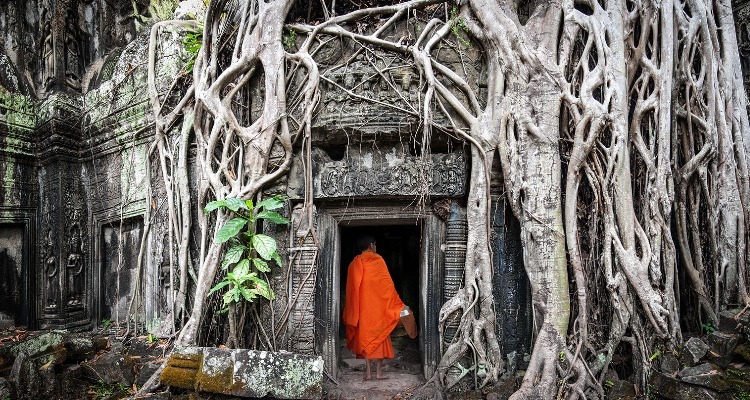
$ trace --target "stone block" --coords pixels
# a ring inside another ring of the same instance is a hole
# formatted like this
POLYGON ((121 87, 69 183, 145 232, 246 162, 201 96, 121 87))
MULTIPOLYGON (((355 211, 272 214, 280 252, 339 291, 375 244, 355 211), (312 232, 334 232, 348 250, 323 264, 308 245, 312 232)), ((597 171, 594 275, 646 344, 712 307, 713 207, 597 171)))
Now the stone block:
POLYGON ((668 375, 673 376, 679 371, 679 362, 676 356, 671 352, 669 352, 657 358, 658 365, 660 371, 668 375))
POLYGON ((87 377, 95 382, 101 380, 107 384, 113 385, 118 383, 127 386, 132 386, 134 379, 133 368, 131 364, 127 361, 124 355, 113 352, 101 354, 102 355, 88 363, 83 364, 84 368, 84 372, 87 377))
POLYGON ((64 345, 67 351, 67 355, 70 362, 79 362, 91 359, 95 356, 98 351, 102 349, 100 341, 96 341, 91 338, 89 334, 73 334, 65 337, 64 341, 64 345))
POLYGON ((719 330, 727 332, 741 332, 743 327, 750 325, 750 312, 745 312, 741 314, 742 309, 732 309, 720 312, 719 317, 719 330))
POLYGON ((744 343, 740 344, 734 348, 733 354, 734 354, 740 357, 746 361, 750 361, 750 343, 744 343))
POLYGON ((607 398, 613 399, 628 400, 634 400, 638 398, 635 386, 632 382, 616 380, 614 381, 608 381, 612 383, 610 384, 604 383, 607 387, 606 391, 607 395, 607 398))
POLYGON ((734 350, 744 339, 741 335, 719 331, 715 331, 710 334, 707 339, 710 349, 708 353, 711 362, 716 364, 723 368, 726 368, 732 360, 734 350))
POLYGON ((4 378, 0 377, 0 399, 12 399, 16 397, 12 386, 8 380, 4 378))
POLYGON ((691 338, 685 342, 680 353, 680 361, 683 365, 688 366, 693 366, 697 364, 706 354, 709 348, 709 347, 704 341, 699 338, 691 338))
POLYGON ((650 381, 651 393, 662 397, 669 400, 699 400, 720 399, 725 398, 725 396, 707 388, 698 386, 689 385, 659 372, 656 372, 651 375, 650 381))
POLYGON ((243 397, 261 397, 268 396, 281 399, 316 399, 322 397, 323 358, 290 353, 272 352, 239 349, 207 348, 190 347, 177 350, 172 354, 161 376, 161 381, 164 385, 243 397))
POLYGON ((731 388, 730 384, 722 373, 714 369, 711 373, 683 377, 681 381, 688 383, 708 388, 718 392, 726 392, 731 388))
POLYGON ((693 367, 687 367, 683 369, 678 373, 678 378, 682 378, 699 375, 707 374, 716 369, 712 365, 704 363, 693 367))
POLYGON ((48 332, 17 344, 11 348, 11 354, 15 359, 20 353, 24 353, 28 358, 35 359, 41 356, 54 353, 58 356, 62 356, 65 348, 64 343, 64 337, 61 333, 55 332, 48 332))
POLYGON ((150 362, 142 364, 138 370, 136 381, 136 385, 141 388, 153 374, 158 370, 161 365, 161 362, 150 362))

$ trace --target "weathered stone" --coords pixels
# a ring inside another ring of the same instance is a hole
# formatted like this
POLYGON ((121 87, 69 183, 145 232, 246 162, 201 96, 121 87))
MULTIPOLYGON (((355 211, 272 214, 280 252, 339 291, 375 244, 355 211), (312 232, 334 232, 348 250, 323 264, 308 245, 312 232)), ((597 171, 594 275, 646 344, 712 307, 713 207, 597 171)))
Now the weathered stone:
POLYGON ((719 330, 729 332, 740 332, 742 327, 750 325, 750 312, 739 313, 743 310, 741 309, 732 309, 720 312, 719 317, 719 330))
POLYGON ((698 375, 707 374, 711 372, 711 371, 716 369, 712 365, 708 364, 702 364, 692 367, 687 367, 681 370, 678 374, 678 378, 683 378, 698 375))
POLYGON ((679 371, 679 362, 676 356, 673 353, 669 352, 656 359, 658 360, 659 370, 664 373, 672 376, 679 371))
POLYGON ((248 350, 237 350, 218 348, 201 348, 194 347, 177 350, 171 357, 161 376, 162 384, 178 387, 210 392, 227 394, 242 397, 260 397, 269 396, 282 399, 304 399, 321 398, 322 391, 323 362, 321 358, 290 353, 283 353, 248 350))
POLYGON ((135 384, 140 387, 144 385, 150 378, 159 368, 161 363, 153 363, 145 363, 140 365, 137 376, 135 384))
POLYGON ((64 340, 64 345, 67 351, 68 361, 77 362, 84 361, 93 358, 97 353, 107 347, 107 342, 106 338, 96 337, 92 337, 89 333, 67 335, 64 340))
POLYGON ((714 371, 704 374, 683 377, 681 381, 688 383, 709 388, 719 392, 724 392, 730 390, 730 385, 722 373, 716 370, 712 370, 714 371))
POLYGON ((59 397, 61 399, 80 399, 87 398, 87 393, 88 389, 87 385, 83 385, 82 382, 85 382, 83 374, 85 370, 80 365, 76 364, 66 368, 56 377, 57 387, 55 392, 59 397))
POLYGON ((115 352, 111 352, 103 354, 92 361, 83 365, 86 376, 95 381, 101 380, 107 384, 122 384, 126 386, 132 386, 134 379, 133 369, 131 363, 127 362, 126 357, 115 352))
POLYGON ((30 358, 23 352, 18 354, 15 360, 9 376, 9 380, 15 389, 16 398, 21 399, 38 399, 48 397, 53 393, 56 385, 54 369, 52 366, 54 360, 50 354, 41 356, 37 355, 37 358, 30 358), (40 363, 50 357, 50 362, 40 363))
POLYGON ((617 380, 615 381, 611 381, 610 380, 611 384, 607 384, 605 380, 605 386, 607 386, 607 398, 614 399, 629 400, 633 400, 638 398, 635 385, 633 383, 626 381, 617 380))
POLYGON ((697 364, 706 354, 709 348, 709 347, 704 341, 699 338, 691 338, 685 342, 680 353, 680 361, 683 365, 688 366, 693 366, 697 364))
POLYGON ((656 372, 651 375, 650 381, 651 393, 655 394, 664 398, 671 400, 699 400, 720 399, 725 397, 712 390, 702 387, 689 385, 661 373, 656 372))
POLYGON ((21 352, 27 355, 31 360, 44 355, 54 353, 61 356, 65 348, 64 343, 64 337, 61 333, 55 332, 48 332, 19 343, 11 348, 11 354, 16 358, 21 352))
POLYGON ((716 364, 723 368, 726 368, 733 358, 733 353, 738 344, 745 339, 741 335, 719 331, 715 331, 710 334, 707 339, 710 348, 708 355, 712 363, 716 364))
POLYGON ((750 361, 750 343, 745 343, 739 344, 739 345, 735 347, 733 354, 740 356, 742 358, 747 361, 750 361))
POLYGON ((16 397, 12 386, 8 380, 4 378, 0 377, 0 399, 12 399, 16 397))

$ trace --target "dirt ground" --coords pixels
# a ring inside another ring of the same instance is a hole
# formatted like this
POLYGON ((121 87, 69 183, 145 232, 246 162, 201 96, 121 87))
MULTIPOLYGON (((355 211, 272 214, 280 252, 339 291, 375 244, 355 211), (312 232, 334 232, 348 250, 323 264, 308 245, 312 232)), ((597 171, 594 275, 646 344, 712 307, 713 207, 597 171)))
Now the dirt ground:
MULTIPOLYGON (((346 347, 345 339, 341 339, 341 360, 340 364, 341 372, 338 378, 338 385, 328 381, 324 386, 324 393, 329 399, 356 400, 407 399, 411 397, 411 392, 424 384, 424 380, 419 353, 418 338, 410 339, 401 328, 394 331, 391 336, 393 344, 395 357, 384 361, 383 373, 387 379, 379 380, 364 380, 365 360, 356 358, 346 347)), ((374 375, 374 362, 372 366, 374 375)))

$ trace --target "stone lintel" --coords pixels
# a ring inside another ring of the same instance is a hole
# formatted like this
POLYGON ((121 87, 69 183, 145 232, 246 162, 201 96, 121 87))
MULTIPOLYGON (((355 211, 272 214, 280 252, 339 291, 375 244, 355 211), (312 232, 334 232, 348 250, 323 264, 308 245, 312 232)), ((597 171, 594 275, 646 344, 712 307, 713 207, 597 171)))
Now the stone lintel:
POLYGON ((307 356, 294 353, 206 347, 187 347, 174 351, 160 377, 162 384, 187 389, 245 397, 263 397, 268 396, 281 399, 307 399, 320 398, 322 394, 323 360, 318 356, 307 356))

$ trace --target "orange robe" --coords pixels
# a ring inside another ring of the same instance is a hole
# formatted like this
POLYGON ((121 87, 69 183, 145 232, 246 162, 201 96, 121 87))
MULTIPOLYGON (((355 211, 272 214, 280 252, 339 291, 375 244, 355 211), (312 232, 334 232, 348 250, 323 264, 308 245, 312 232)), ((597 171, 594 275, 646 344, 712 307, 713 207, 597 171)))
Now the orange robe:
POLYGON ((386 265, 382 257, 371 251, 366 251, 355 257, 349 266, 346 286, 345 301, 343 320, 346 326, 347 347, 360 358, 377 359, 394 357, 390 335, 400 319, 400 313, 404 305, 396 291, 386 265))

